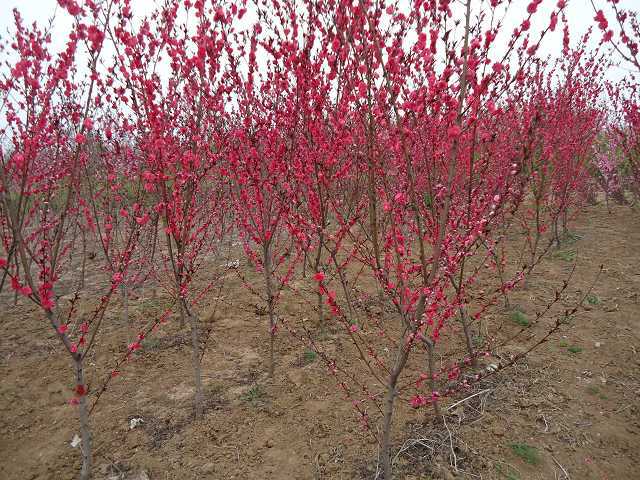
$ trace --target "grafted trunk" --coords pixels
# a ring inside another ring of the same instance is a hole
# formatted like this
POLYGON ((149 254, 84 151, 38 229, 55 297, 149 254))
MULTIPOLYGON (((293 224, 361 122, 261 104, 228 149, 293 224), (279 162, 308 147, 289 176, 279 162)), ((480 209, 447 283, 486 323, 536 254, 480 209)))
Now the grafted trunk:
POLYGON ((121 290, 122 298, 122 320, 125 325, 129 325, 129 299, 128 288, 125 282, 122 282, 120 286, 121 290))
POLYGON ((473 345, 472 335, 470 323, 470 319, 467 314, 465 308, 460 308, 460 315, 464 333, 468 353, 470 357, 471 364, 475 367, 477 365, 477 361, 474 350, 473 345))
POLYGON ((83 228, 81 229, 82 233, 82 245, 83 243, 82 251, 82 256, 81 275, 79 283, 79 290, 83 290, 85 286, 86 268, 86 260, 87 256, 86 245, 86 235, 83 228))
MULTIPOLYGON (((323 234, 322 236, 322 232, 319 237, 319 243, 314 264, 314 270, 317 275, 320 271, 320 266, 322 258, 323 234)), ((324 324, 323 311, 323 297, 318 288, 317 292, 318 318, 318 324, 322 329, 324 324)))
POLYGON ((194 386, 195 390, 194 397, 194 416, 196 420, 201 418, 203 413, 203 389, 201 363, 200 346, 199 320, 197 316, 187 308, 185 301, 181 305, 181 318, 187 317, 189 323, 191 332, 192 354, 192 367, 194 378, 194 386))
POLYGON ((202 377, 200 357, 200 339, 198 322, 198 318, 194 315, 190 315, 189 317, 191 329, 192 351, 192 365, 194 374, 195 386, 194 411, 195 419, 199 419, 203 413, 203 394, 202 377))
POLYGON ((263 242, 263 267, 265 283, 265 287, 267 296, 267 302, 269 321, 269 358, 270 356, 268 371, 269 377, 273 377, 275 369, 275 355, 274 351, 275 347, 275 324, 274 295, 273 276, 270 246, 270 242, 263 242))
POLYGON ((87 399, 82 357, 78 355, 74 360, 76 372, 76 390, 79 395, 79 415, 81 446, 82 463, 80 475, 80 480, 88 480, 91 476, 92 461, 91 440, 91 436, 88 418, 87 399))
POLYGON ((398 349, 394 366, 390 374, 384 404, 384 415, 382 429, 382 439, 381 460, 384 480, 392 480, 391 440, 392 428, 392 422, 395 399, 397 394, 396 390, 398 379, 406 363, 409 353, 404 346, 404 342, 402 342, 398 349))
POLYGON ((440 418, 441 413, 437 396, 433 395, 437 390, 436 388, 435 375, 435 363, 434 352, 435 346, 432 340, 425 338, 424 341, 427 351, 427 364, 429 375, 429 387, 431 391, 432 395, 432 403, 434 410, 435 415, 440 418))

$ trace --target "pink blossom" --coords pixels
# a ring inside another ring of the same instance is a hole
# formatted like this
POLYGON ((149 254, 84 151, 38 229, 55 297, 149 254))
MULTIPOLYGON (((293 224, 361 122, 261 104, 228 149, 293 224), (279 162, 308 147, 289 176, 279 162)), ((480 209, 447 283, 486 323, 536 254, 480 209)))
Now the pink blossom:
POLYGON ((144 215, 140 217, 136 217, 136 221, 138 225, 142 226, 148 223, 150 217, 148 213, 145 213, 144 215))
POLYGON ((425 397, 421 395, 416 395, 411 398, 410 403, 413 408, 419 408, 426 405, 427 403, 426 397, 425 397))
POLYGON ((214 21, 219 22, 224 22, 225 20, 225 14, 224 10, 220 7, 218 7, 215 12, 214 19, 214 21))
POLYGON ((461 132, 461 130, 459 126, 454 124, 449 127, 447 131, 447 134, 450 139, 456 139, 460 136, 461 132))

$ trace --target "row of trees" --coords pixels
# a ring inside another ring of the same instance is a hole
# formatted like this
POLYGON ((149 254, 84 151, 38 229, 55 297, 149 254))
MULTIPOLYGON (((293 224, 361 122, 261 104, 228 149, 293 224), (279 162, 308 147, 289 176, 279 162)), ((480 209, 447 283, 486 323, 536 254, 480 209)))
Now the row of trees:
MULTIPOLYGON (((51 32, 37 25, 26 26, 15 11, 16 38, 3 47, 8 59, 0 90, 4 118, 0 181, 1 284, 38 305, 73 364, 82 443, 82 479, 91 473, 90 414, 111 379, 101 389, 87 391, 85 363, 119 294, 125 327, 131 328, 126 307, 130 290, 154 281, 162 285, 173 303, 133 337, 112 375, 173 312, 191 332, 195 419, 203 415, 202 359, 204 339, 197 305, 214 289, 222 289, 226 264, 211 272, 207 258, 222 258, 238 238, 250 263, 262 274, 263 284, 249 286, 263 298, 268 317, 269 353, 264 370, 276 375, 275 335, 281 327, 319 353, 366 427, 379 422, 383 478, 391 479, 392 414, 400 395, 417 408, 429 405, 439 414, 439 401, 487 375, 476 363, 492 346, 474 346, 473 331, 486 312, 529 274, 553 245, 561 242, 569 221, 594 190, 591 172, 605 149, 630 163, 637 187, 637 90, 606 90, 604 52, 570 48, 564 0, 552 5, 549 18, 541 18, 542 0, 530 1, 515 32, 504 27, 510 1, 465 2, 464 9, 450 1, 272 1, 219 3, 168 0, 146 17, 133 16, 130 0, 58 0, 74 23, 63 52, 51 52, 51 32), (307 305, 316 312, 318 326, 331 325, 350 342, 363 368, 357 372, 323 350, 308 326, 277 314, 283 290, 307 276, 315 296, 307 305), (443 333, 455 321, 459 321, 467 353, 441 372, 434 361, 443 333), (555 61, 536 55, 542 41, 564 25, 564 59, 555 61), (612 122, 602 103, 605 93, 618 100, 626 123, 612 122), (99 295, 84 283, 86 268, 96 268, 103 281, 99 295), (523 232, 519 255, 507 254, 503 244, 515 232, 523 232), (90 314, 78 314, 80 304, 91 305, 90 314), (94 248, 99 251, 94 262, 85 261, 94 248), (532 22, 544 27, 532 32, 532 22)), ((617 11, 622 26, 629 14, 617 11)))
POLYGON ((638 12, 621 8, 618 0, 606 0, 611 10, 609 17, 592 2, 598 28, 602 34, 602 42, 609 42, 622 61, 621 68, 628 72, 628 76, 618 83, 607 86, 608 95, 613 107, 610 113, 612 119, 598 142, 596 166, 596 177, 606 196, 607 202, 612 199, 618 203, 635 205, 640 199, 640 93, 638 89, 637 76, 640 72, 639 44, 640 40, 640 22, 638 12), (611 27, 615 28, 620 33, 615 36, 611 27))

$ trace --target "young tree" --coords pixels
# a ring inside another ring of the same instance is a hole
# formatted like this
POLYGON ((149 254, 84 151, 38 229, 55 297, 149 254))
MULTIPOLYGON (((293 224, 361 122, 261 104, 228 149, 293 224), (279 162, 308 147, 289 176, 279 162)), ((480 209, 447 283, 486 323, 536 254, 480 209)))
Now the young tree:
MULTIPOLYGON (((192 362, 195 387, 195 417, 200 418, 203 413, 203 390, 201 366, 201 325, 195 307, 201 292, 194 287, 194 280, 219 247, 229 225, 228 192, 225 155, 227 150, 228 116, 224 106, 231 101, 228 67, 230 15, 202 2, 184 3, 174 0, 165 3, 148 18, 143 19, 139 33, 127 14, 128 2, 120 7, 120 23, 111 33, 117 40, 117 48, 124 46, 123 52, 117 52, 117 67, 126 79, 126 90, 131 100, 139 141, 136 147, 141 153, 140 176, 154 212, 161 221, 154 223, 159 237, 165 240, 163 248, 164 268, 170 280, 168 287, 178 306, 181 325, 188 321, 191 332, 192 362), (157 70, 168 62, 168 79, 163 79, 157 70), (189 20, 197 18, 195 25, 189 20)), ((151 215, 145 214, 137 223, 146 224, 151 215)))
MULTIPOLYGON (((477 280, 479 267, 471 267, 465 278, 464 258, 479 256, 479 245, 491 237, 502 211, 514 211, 524 197, 516 163, 522 149, 509 144, 509 134, 491 137, 493 116, 506 116, 510 101, 508 89, 519 89, 538 44, 522 48, 520 71, 515 77, 503 73, 508 56, 487 71, 489 49, 500 25, 491 27, 481 38, 482 20, 472 25, 471 5, 469 1, 457 29, 449 30, 450 5, 444 1, 437 7, 424 3, 409 11, 393 1, 385 5, 329 5, 325 16, 333 20, 332 27, 318 33, 317 65, 323 57, 329 66, 329 79, 339 79, 340 85, 331 84, 333 95, 344 91, 347 102, 325 118, 339 117, 349 132, 351 146, 342 150, 345 156, 352 153, 357 160, 346 173, 353 190, 367 193, 351 208, 334 208, 337 253, 328 248, 342 285, 355 284, 341 279, 354 274, 349 264, 368 269, 386 300, 395 308, 396 317, 353 323, 353 312, 357 307, 346 287, 343 300, 338 298, 325 274, 317 272, 318 287, 333 315, 343 326, 374 381, 384 383, 385 395, 381 403, 366 380, 358 379, 338 367, 338 360, 323 355, 333 372, 345 374, 368 398, 354 402, 366 422, 367 415, 360 402, 373 401, 381 413, 381 457, 385 478, 391 478, 391 428, 396 397, 405 388, 401 379, 413 351, 423 347, 427 355, 425 379, 430 390, 429 396, 414 395, 414 405, 432 404, 437 408, 436 372, 433 354, 445 325, 466 303, 466 289, 477 280), (495 103, 502 94, 507 107, 498 109, 495 103), (371 338, 372 329, 378 330, 382 345, 371 338), (458 288, 451 292, 448 287, 453 277, 458 288), (418 34, 417 40, 409 41, 409 32, 418 34), (442 64, 435 58, 440 51, 442 64)), ((527 44, 531 16, 536 12, 538 1, 528 7, 528 17, 514 34, 508 49, 514 50, 517 43, 527 44)), ((495 8, 487 4, 484 18, 492 18, 495 8)), ((513 288, 515 281, 505 281, 501 289, 513 288)), ((469 315, 476 320, 484 309, 469 315)), ((339 205, 340 199, 329 199, 329 204, 339 205)), ((346 392, 352 394, 344 382, 340 383, 346 392)), ((299 11, 316 12, 303 6, 299 11)), ((313 24, 311 13, 305 23, 313 24)))
POLYGON ((231 193, 237 226, 246 255, 264 277, 264 293, 268 316, 269 352, 268 374, 272 378, 275 367, 275 336, 278 328, 276 308, 283 288, 289 281, 300 256, 295 246, 301 239, 289 216, 294 211, 298 196, 294 176, 294 159, 299 149, 295 97, 287 72, 294 64, 292 45, 281 38, 284 21, 283 14, 296 15, 293 4, 286 7, 275 3, 272 15, 262 12, 260 4, 253 6, 258 9, 260 21, 240 34, 236 42, 245 45, 237 47, 237 58, 233 66, 234 89, 238 102, 237 116, 232 124, 229 159, 229 169, 233 182, 231 193), (246 72, 240 68, 240 61, 246 62, 246 72), (264 60, 261 65, 257 60, 259 55, 264 60))
MULTIPOLYGON (((77 267, 71 262, 78 248, 78 241, 73 233, 76 225, 86 223, 94 225, 97 220, 79 199, 84 171, 91 160, 90 142, 95 126, 91 116, 102 102, 98 91, 104 84, 97 68, 104 38, 104 23, 108 21, 109 1, 99 7, 93 4, 82 10, 75 2, 64 2, 63 6, 75 21, 65 49, 57 55, 50 54, 51 34, 37 26, 25 27, 18 12, 14 11, 16 36, 11 45, 15 60, 8 60, 9 69, 0 83, 2 111, 8 122, 4 129, 0 175, 0 222, 5 228, 5 247, 10 246, 0 258, 0 266, 11 281, 12 288, 39 307, 73 363, 75 374, 75 396, 71 402, 78 406, 82 455, 81 479, 90 478, 92 461, 91 436, 88 415, 85 361, 93 347, 110 300, 127 268, 136 237, 136 231, 129 231, 128 247, 111 259, 114 273, 96 302, 90 302, 90 313, 78 315, 79 283, 72 280, 77 267), (80 68, 78 58, 84 50, 89 63, 87 71, 80 68), (68 306, 59 301, 59 296, 73 292, 73 299, 68 306)), ((93 291, 84 301, 95 298, 93 291)))

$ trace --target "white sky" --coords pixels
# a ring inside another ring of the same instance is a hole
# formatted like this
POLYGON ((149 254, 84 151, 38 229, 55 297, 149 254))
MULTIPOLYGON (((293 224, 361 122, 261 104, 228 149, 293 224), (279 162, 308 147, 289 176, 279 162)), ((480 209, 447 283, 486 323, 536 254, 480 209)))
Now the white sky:
MULTIPOLYGON (((45 25, 57 9, 58 13, 52 32, 52 50, 56 51, 61 50, 66 42, 66 35, 70 28, 71 22, 69 15, 57 6, 57 0, 0 0, 0 35, 4 38, 10 38, 14 29, 12 12, 13 8, 18 8, 25 22, 29 24, 35 21, 41 25, 45 25)), ((567 15, 570 27, 572 44, 578 41, 590 26, 597 30, 596 25, 593 19, 594 15, 590 0, 568 0, 567 15)), ((531 0, 514 0, 508 19, 512 23, 504 32, 510 32, 525 16, 526 7, 531 0)), ((547 53, 553 55, 560 54, 562 49, 562 29, 560 24, 555 33, 543 43, 540 54, 547 53)), ((543 0, 539 14, 536 14, 537 21, 533 23, 531 31, 535 32, 548 25, 549 13, 558 0, 543 0)), ((158 0, 132 0, 132 4, 137 13, 144 13, 146 8, 151 10, 158 0)), ((606 0, 594 0, 596 4, 604 10, 611 27, 616 31, 612 13, 606 4, 606 0)), ((629 73, 624 67, 617 68, 613 67, 607 76, 612 80, 618 80, 629 73)), ((619 7, 624 8, 631 8, 640 9, 640 0, 620 0, 619 7)), ((601 35, 598 30, 593 36, 591 43, 595 46, 601 35)), ((407 0, 409 5, 414 2, 407 0)))

